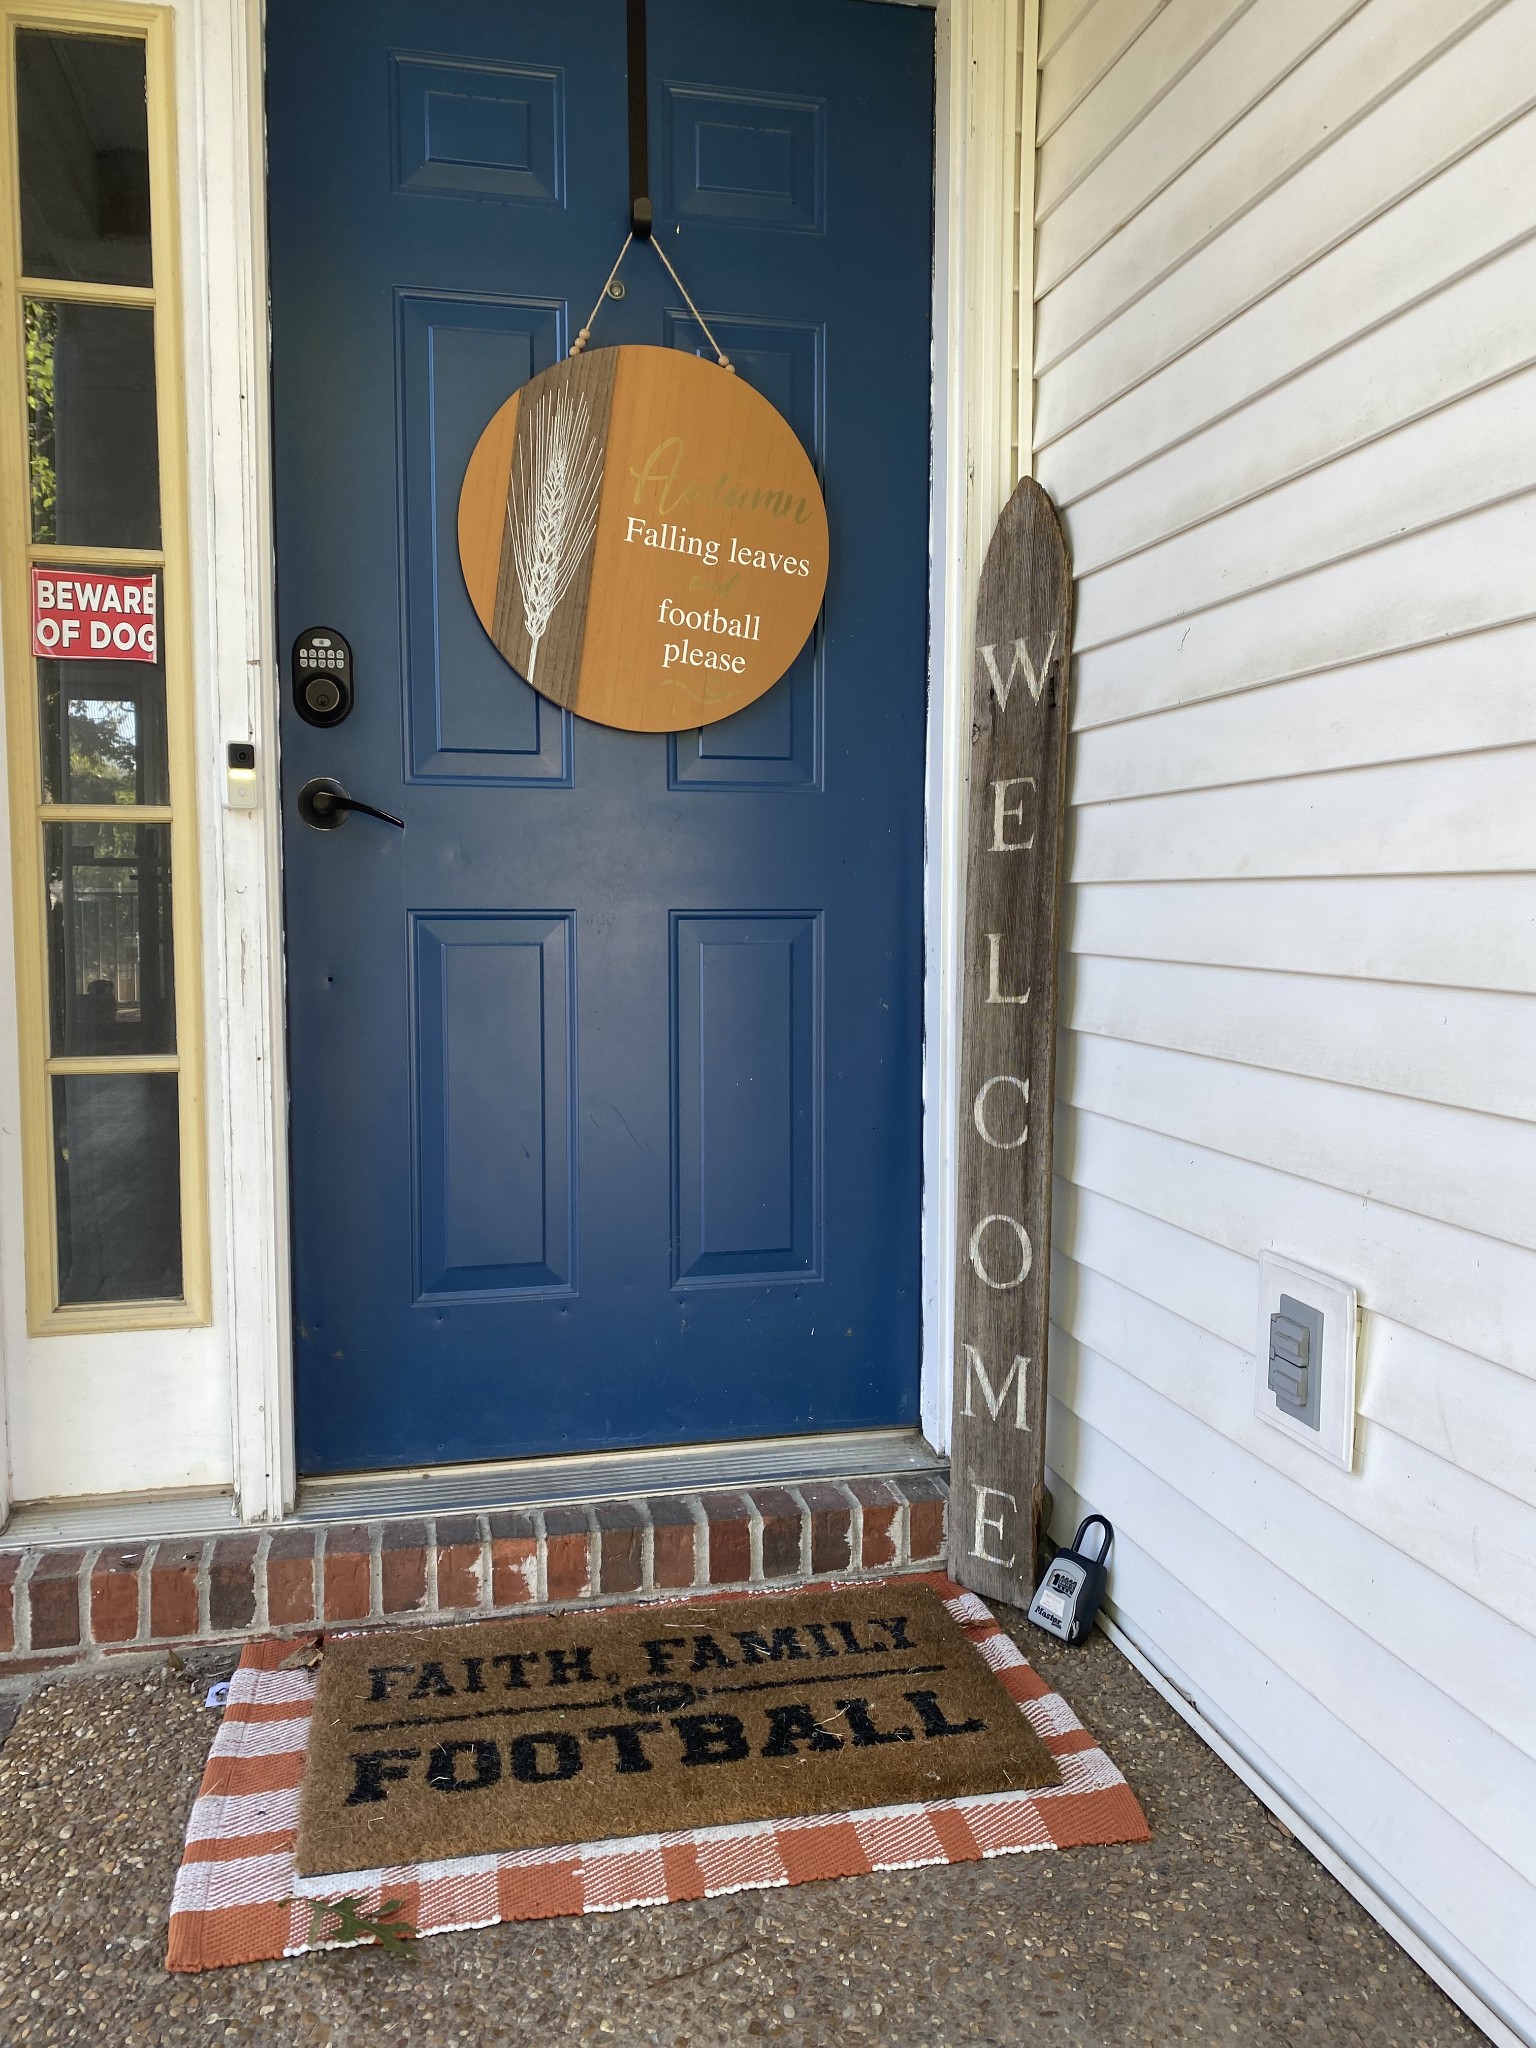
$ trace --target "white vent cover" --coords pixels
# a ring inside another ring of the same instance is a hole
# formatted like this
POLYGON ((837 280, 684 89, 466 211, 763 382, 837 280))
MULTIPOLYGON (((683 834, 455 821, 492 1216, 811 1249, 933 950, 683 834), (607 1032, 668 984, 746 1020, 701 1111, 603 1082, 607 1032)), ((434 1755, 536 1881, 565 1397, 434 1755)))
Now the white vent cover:
POLYGON ((1255 1413, 1263 1421, 1345 1470, 1352 1469, 1357 1389, 1358 1303, 1355 1287, 1268 1251, 1261 1253, 1255 1372, 1255 1413), (1321 1344, 1311 1337, 1307 1370, 1317 1376, 1307 1405, 1316 1418, 1315 1426, 1296 1411, 1290 1392, 1295 1379, 1270 1370, 1272 1341, 1294 1353, 1294 1314, 1282 1308, 1282 1297, 1315 1312, 1322 1320, 1321 1344))

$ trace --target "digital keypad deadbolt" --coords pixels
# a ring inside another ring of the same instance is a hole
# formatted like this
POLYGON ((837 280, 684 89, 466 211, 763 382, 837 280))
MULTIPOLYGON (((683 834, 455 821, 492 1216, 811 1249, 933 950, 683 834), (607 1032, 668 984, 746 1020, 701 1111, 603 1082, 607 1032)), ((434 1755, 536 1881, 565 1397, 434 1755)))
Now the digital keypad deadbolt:
POLYGON ((317 627, 307 629, 295 640, 292 657, 294 706, 300 717, 317 728, 340 724, 352 710, 354 693, 352 652, 345 638, 332 628, 317 627))

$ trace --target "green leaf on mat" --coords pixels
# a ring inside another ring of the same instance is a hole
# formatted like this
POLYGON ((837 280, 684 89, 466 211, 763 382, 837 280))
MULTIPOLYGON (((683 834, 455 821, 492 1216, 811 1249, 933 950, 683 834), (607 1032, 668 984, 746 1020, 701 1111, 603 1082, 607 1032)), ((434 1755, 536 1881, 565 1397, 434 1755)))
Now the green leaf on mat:
POLYGON ((405 1900, 397 1898, 383 1902, 375 1915, 369 1917, 359 1896, 348 1894, 335 1899, 303 1898, 292 1901, 309 1906, 311 1917, 308 1939, 312 1945, 372 1942, 403 1961, 413 1963, 417 1960, 409 1944, 419 1939, 417 1930, 403 1915, 405 1900))

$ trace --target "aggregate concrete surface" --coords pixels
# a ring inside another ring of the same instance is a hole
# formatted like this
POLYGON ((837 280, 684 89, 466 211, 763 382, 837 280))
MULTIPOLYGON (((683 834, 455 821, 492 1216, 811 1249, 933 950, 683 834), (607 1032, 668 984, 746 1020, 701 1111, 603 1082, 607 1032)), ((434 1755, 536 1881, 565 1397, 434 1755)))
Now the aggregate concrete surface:
POLYGON ((377 1950, 350 1950, 187 1977, 164 1972, 165 1922, 184 1826, 217 1719, 201 1705, 207 1674, 73 1678, 33 1694, 0 1750, 0 2045, 64 2044, 262 2044, 262 2048, 428 2048, 531 2043, 697 2048, 775 2040, 794 2048, 873 2043, 923 2048, 1049 2043, 1112 2048, 1197 2041, 1447 2048, 1483 2037, 1181 1722, 1102 1635, 1067 1652, 999 1609, 1031 1659, 1108 1747, 1140 1797, 1155 1835, 1151 1845, 1039 1854, 431 1938, 410 1967, 377 1950))

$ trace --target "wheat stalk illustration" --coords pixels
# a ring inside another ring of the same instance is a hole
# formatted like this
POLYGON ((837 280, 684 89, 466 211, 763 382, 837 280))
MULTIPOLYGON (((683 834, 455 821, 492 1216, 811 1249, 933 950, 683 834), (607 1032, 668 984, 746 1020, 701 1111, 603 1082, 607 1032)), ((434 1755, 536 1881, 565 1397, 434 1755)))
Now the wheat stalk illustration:
POLYGON ((525 628, 531 645, 526 679, 533 684, 539 648, 555 610, 573 580, 594 536, 601 476, 601 450, 591 433, 587 405, 580 395, 563 388, 536 400, 524 461, 518 466, 507 513, 514 569, 521 594, 525 628))

